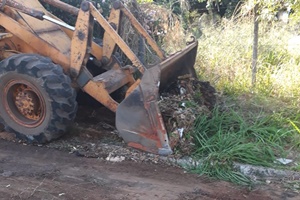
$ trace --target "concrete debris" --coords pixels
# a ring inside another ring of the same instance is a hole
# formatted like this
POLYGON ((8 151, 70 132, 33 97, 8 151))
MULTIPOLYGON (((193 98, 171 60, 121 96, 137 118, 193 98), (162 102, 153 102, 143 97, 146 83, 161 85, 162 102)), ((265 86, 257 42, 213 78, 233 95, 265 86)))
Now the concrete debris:
POLYGON ((123 156, 117 156, 113 157, 110 153, 106 159, 106 161, 115 162, 121 162, 125 160, 125 157, 123 156))
POLYGON ((293 160, 289 159, 282 158, 279 158, 275 160, 284 165, 285 165, 289 164, 293 162, 293 160))

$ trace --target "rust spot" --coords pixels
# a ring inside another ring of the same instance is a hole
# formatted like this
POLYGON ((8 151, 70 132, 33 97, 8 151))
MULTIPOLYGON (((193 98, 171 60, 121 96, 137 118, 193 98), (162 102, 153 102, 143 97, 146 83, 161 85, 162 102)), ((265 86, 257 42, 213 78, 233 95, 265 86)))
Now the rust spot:
POLYGON ((159 141, 160 143, 160 140, 158 136, 156 131, 152 131, 152 133, 140 133, 140 137, 141 136, 148 139, 156 141, 159 141))
POLYGON ((84 32, 82 31, 78 31, 77 38, 78 36, 79 40, 83 41, 84 40, 86 36, 84 32))

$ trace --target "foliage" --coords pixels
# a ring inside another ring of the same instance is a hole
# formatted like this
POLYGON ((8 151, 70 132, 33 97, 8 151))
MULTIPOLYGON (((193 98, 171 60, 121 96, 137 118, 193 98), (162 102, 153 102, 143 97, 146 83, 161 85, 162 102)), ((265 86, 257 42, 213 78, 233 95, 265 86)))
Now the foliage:
POLYGON ((152 0, 138 0, 136 1, 140 4, 147 3, 152 3, 154 1, 152 0))
POLYGON ((284 149, 283 148, 287 142, 295 133, 292 127, 283 127, 283 122, 279 123, 277 115, 267 115, 263 111, 259 114, 252 112, 248 113, 248 116, 244 116, 240 109, 236 111, 231 109, 222 111, 220 108, 216 108, 210 117, 206 116, 199 116, 195 124, 195 128, 192 135, 195 139, 195 143, 196 149, 194 153, 194 157, 202 159, 202 163, 192 171, 194 171, 201 174, 219 178, 220 179, 234 182, 240 184, 250 184, 251 182, 249 178, 238 172, 234 168, 234 162, 270 167, 274 167, 275 156, 283 156, 284 149))
MULTIPOLYGON (((203 31, 203 35, 200 39, 200 45, 198 51, 198 55, 196 67, 202 78, 211 80, 218 89, 220 91, 231 94, 239 94, 245 92, 251 92, 250 88, 251 82, 251 74, 252 38, 252 19, 245 18, 238 21, 227 21, 223 20, 220 27, 216 28, 210 28, 203 31)), ((257 78, 257 87, 255 92, 270 96, 282 97, 296 101, 300 101, 298 97, 300 85, 299 68, 300 61, 299 57, 295 57, 288 49, 287 44, 292 35, 287 29, 283 28, 281 24, 262 23, 260 30, 259 50, 257 78)))
MULTIPOLYGON (((216 110, 211 117, 199 117, 195 127, 195 134, 197 149, 194 154, 198 158, 204 158, 203 164, 194 170, 198 173, 216 177, 225 180, 229 180, 241 184, 250 184, 249 179, 241 174, 235 171, 233 163, 238 162, 263 166, 273 166, 275 157, 283 156, 291 149, 297 150, 300 145, 299 129, 300 125, 298 112, 300 100, 299 96, 300 90, 300 57, 289 50, 288 41, 294 36, 294 27, 270 20, 281 4, 268 4, 268 1, 254 1, 260 4, 260 17, 261 21, 259 33, 260 37, 258 47, 259 52, 257 78, 257 87, 252 93, 251 86, 251 67, 253 27, 253 16, 251 11, 248 18, 243 11, 243 17, 230 20, 223 19, 219 26, 204 29, 200 42, 196 67, 201 78, 210 80, 218 89, 222 93, 237 98, 238 104, 234 109, 226 109, 221 112, 216 110), (254 100, 250 96, 259 96, 254 100)), ((247 4, 248 8, 254 8, 247 4)))
POLYGON ((291 7, 293 11, 291 15, 291 20, 292 18, 293 22, 298 23, 300 23, 300 1, 298 0, 290 0, 291 4, 291 7))
POLYGON ((269 0, 246 0, 245 3, 247 5, 247 9, 248 11, 253 10, 255 4, 259 6, 259 10, 260 18, 266 20, 270 21, 273 20, 279 10, 288 10, 288 12, 293 11, 291 14, 291 18, 298 22, 300 21, 300 4, 299 0, 279 0, 275 1, 269 0))

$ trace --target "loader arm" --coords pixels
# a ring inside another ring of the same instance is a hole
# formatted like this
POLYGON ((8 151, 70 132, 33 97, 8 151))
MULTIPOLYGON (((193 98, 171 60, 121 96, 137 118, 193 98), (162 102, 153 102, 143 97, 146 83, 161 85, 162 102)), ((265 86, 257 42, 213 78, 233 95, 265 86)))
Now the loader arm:
MULTIPOLYGON (((17 5, 18 2, 23 0, 0 0, 0 5, 7 5, 15 8, 37 19, 50 21, 60 26, 71 39, 69 58, 69 66, 65 66, 70 75, 80 88, 109 109, 116 113, 116 126, 120 135, 129 146, 149 152, 164 155, 168 155, 172 153, 172 148, 169 143, 168 134, 163 121, 161 113, 158 106, 159 90, 164 88, 169 84, 177 79, 178 76, 189 74, 196 78, 194 66, 198 43, 194 41, 183 50, 167 58, 163 52, 142 26, 126 7, 120 1, 115 1, 109 19, 105 19, 95 6, 89 1, 82 1, 80 8, 78 9, 57 0, 42 0, 73 14, 77 15, 77 20, 74 28, 58 20, 52 18, 39 11, 26 8, 22 10, 22 5, 17 5), (160 59, 160 63, 147 69, 118 33, 121 14, 127 17, 140 36, 144 38, 160 59), (86 66, 91 54, 95 56, 107 71, 95 76, 92 75, 86 66), (104 39, 102 48, 92 42, 93 36, 93 23, 96 21, 105 30, 104 39), (113 53, 117 46, 125 54, 132 64, 127 66, 121 66, 114 57, 113 53), (119 103, 114 100, 110 94, 120 88, 128 86, 125 98, 119 103), (133 75, 137 70, 141 73, 140 79, 135 79, 133 75)), ((50 54, 52 60, 60 64, 60 59, 55 58, 50 54)))
MULTIPOLYGON (((131 61, 133 66, 137 68, 142 73, 141 81, 136 84, 133 83, 129 89, 131 91, 121 103, 115 107, 118 109, 112 111, 116 111, 116 126, 121 136, 129 146, 146 151, 162 155, 169 155, 173 152, 169 142, 168 134, 161 115, 157 101, 159 97, 159 89, 166 87, 160 85, 162 76, 164 80, 162 82, 166 85, 172 81, 176 80, 179 75, 191 74, 192 77, 197 78, 195 70, 193 67, 195 61, 198 43, 194 41, 182 51, 166 59, 162 51, 147 32, 121 2, 115 1, 113 7, 116 10, 120 9, 124 15, 128 17, 132 25, 147 42, 161 59, 161 63, 146 70, 146 68, 114 29, 91 3, 86 2, 90 7, 91 14, 100 25, 104 28, 105 32, 115 43, 131 61)), ((83 87, 85 91, 92 88, 102 88, 103 85, 99 85, 99 82, 89 81, 87 86, 83 87)), ((95 90, 91 90, 89 95, 96 95, 95 90)), ((126 73, 130 74, 134 71, 129 69, 126 73)), ((84 12, 82 3, 81 10, 84 12)), ((108 100, 108 104, 113 103, 108 100)))

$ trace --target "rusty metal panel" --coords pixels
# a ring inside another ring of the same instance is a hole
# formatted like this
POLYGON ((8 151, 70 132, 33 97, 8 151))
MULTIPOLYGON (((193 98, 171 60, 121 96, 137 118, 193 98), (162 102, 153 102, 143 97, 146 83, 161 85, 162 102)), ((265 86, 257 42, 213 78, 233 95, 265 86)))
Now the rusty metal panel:
POLYGON ((172 55, 162 62, 160 63, 161 71, 161 76, 160 89, 161 91, 165 89, 171 84, 175 81, 176 81, 178 77, 183 75, 190 74, 192 77, 197 78, 196 72, 194 68, 195 61, 197 53, 198 41, 196 41, 184 48, 183 50, 172 55))
MULTIPOLYGON (((47 21, 42 21, 38 19, 32 17, 26 14, 19 12, 19 13, 26 22, 31 29, 36 35, 44 40, 56 48, 61 52, 66 55, 69 55, 70 51, 71 41, 67 34, 62 30, 59 26, 47 21)), ((42 6, 38 0, 17 0, 15 1, 19 3, 26 7, 31 8, 47 13, 47 10, 42 6)))
POLYGON ((111 111, 116 112, 117 108, 119 104, 114 100, 111 97, 105 88, 105 86, 103 82, 101 82, 89 81, 83 88, 83 90, 106 107, 111 110, 111 111))
POLYGON ((109 94, 113 92, 130 82, 132 76, 129 72, 128 70, 118 69, 111 69, 93 78, 93 81, 99 82, 103 82, 105 86, 105 88, 108 92, 109 94))
MULTIPOLYGON (((89 53, 91 42, 91 37, 92 29, 91 24, 92 24, 91 20, 91 16, 89 10, 84 11, 81 9, 78 15, 78 18, 76 22, 75 29, 74 33, 73 34, 71 45, 71 52, 70 61, 71 69, 70 67, 71 72, 71 76, 76 77, 77 77, 82 66, 85 66, 86 63, 90 52, 89 53)), ((85 4, 88 6, 91 4, 87 3, 85 4)))
POLYGON ((69 57, 66 56, 59 51, 48 43, 36 36, 32 31, 25 27, 21 25, 17 22, 8 16, 3 14, 4 13, 0 13, 0 24, 7 30, 12 33, 17 37, 19 38, 29 46, 33 48, 28 48, 24 47, 25 50, 30 50, 33 52, 26 52, 26 51, 23 53, 38 53, 44 56, 51 57, 54 62, 59 64, 64 67, 65 71, 69 66, 69 57))
POLYGON ((119 132, 119 133, 128 145, 139 149, 157 154, 166 155, 173 153, 169 144, 168 137, 157 102, 161 67, 157 65, 145 71, 140 83, 119 105, 116 114, 116 126, 119 132))

